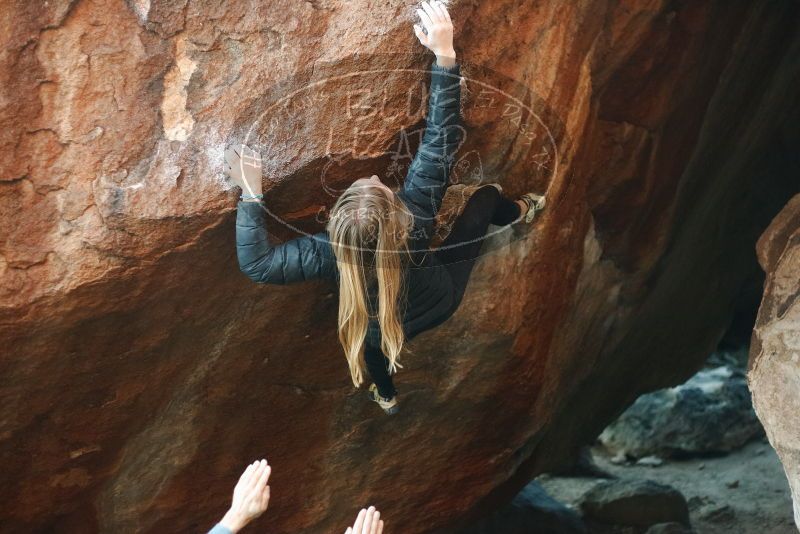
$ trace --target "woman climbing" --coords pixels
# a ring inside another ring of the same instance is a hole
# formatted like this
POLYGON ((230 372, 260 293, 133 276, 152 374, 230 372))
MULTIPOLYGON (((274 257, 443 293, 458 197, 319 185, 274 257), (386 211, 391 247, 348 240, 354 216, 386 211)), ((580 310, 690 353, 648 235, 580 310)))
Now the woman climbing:
POLYGON ((524 219, 528 223, 544 206, 544 196, 529 193, 514 202, 502 195, 499 185, 491 184, 478 188, 468 201, 442 245, 435 251, 428 249, 434 222, 447 186, 455 152, 463 139, 460 115, 460 65, 456 63, 451 19, 443 2, 434 1, 417 10, 426 32, 416 23, 413 30, 421 43, 435 54, 437 60, 432 65, 426 129, 419 148, 409 168, 403 187, 395 193, 375 176, 354 181, 333 205, 325 231, 277 245, 270 244, 266 229, 259 159, 234 148, 226 150, 226 173, 244 190, 237 207, 236 236, 238 261, 242 272, 258 283, 285 284, 323 277, 335 282, 339 289, 338 335, 356 388, 362 383, 365 365, 374 383, 369 388, 369 396, 388 414, 397 413, 398 403, 391 375, 401 366, 398 360, 404 342, 450 318, 460 303, 489 224, 504 226, 524 219))

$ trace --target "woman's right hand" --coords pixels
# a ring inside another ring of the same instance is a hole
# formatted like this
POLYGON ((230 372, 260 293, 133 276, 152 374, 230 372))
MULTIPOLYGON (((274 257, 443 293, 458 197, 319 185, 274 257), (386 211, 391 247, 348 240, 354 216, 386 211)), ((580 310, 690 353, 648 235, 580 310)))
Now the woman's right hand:
POLYGON ((384 523, 380 518, 380 512, 377 511, 374 506, 371 506, 367 509, 362 509, 359 513, 353 526, 347 528, 345 534, 382 534, 384 523))
POLYGON ((259 194, 263 193, 262 192, 261 158, 260 154, 244 145, 235 145, 225 150, 224 156, 225 160, 224 167, 225 174, 237 185, 241 188, 243 193, 250 195, 259 194))
POLYGON ((453 45, 453 25, 446 7, 441 1, 435 0, 429 3, 426 1, 422 1, 422 9, 417 8, 416 10, 425 28, 425 33, 423 33, 422 28, 419 24, 414 24, 414 31, 421 44, 426 47, 439 57, 455 58, 455 53, 453 45))

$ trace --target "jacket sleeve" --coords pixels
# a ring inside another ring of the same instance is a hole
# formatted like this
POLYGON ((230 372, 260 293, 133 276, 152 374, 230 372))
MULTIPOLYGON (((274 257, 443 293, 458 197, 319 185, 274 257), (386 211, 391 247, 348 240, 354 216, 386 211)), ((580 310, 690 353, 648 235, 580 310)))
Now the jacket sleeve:
POLYGON ((432 220, 440 208, 449 179, 450 171, 457 151, 463 139, 463 127, 460 114, 461 91, 460 82, 460 63, 450 67, 441 67, 434 61, 431 67, 430 91, 425 131, 418 150, 410 166, 406 176, 402 195, 405 201, 418 217, 432 220))
POLYGON ((270 243, 266 227, 266 209, 263 202, 247 202, 239 200, 237 207, 236 232, 236 247, 240 270, 257 283, 286 284, 320 278, 333 278, 335 274, 335 258, 327 235, 324 231, 314 235, 299 237, 281 244, 274 245, 270 243))

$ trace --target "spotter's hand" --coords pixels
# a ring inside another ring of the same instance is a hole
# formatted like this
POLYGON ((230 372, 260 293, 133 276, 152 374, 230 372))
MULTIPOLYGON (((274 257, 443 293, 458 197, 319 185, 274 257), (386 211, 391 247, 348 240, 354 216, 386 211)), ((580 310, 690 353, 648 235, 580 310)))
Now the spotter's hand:
POLYGON ((266 460, 262 459, 249 465, 243 473, 234 489, 231 507, 220 522, 224 526, 233 532, 237 532, 254 519, 258 517, 267 509, 270 497, 270 487, 268 483, 271 469, 266 460))
POLYGON ((373 506, 371 506, 367 509, 361 509, 353 526, 347 528, 345 534, 382 534, 384 525, 384 521, 380 519, 380 512, 373 506))

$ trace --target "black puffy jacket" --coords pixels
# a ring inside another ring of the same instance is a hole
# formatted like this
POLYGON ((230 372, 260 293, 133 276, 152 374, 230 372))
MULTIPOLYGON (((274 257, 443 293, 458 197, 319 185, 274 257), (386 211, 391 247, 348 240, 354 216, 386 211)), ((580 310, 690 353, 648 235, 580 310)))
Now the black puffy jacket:
MULTIPOLYGON (((434 218, 441 205, 456 152, 463 138, 463 128, 460 115, 460 64, 448 68, 438 66, 434 61, 431 67, 430 91, 425 132, 416 155, 408 170, 402 190, 396 193, 414 215, 414 231, 409 245, 412 260, 405 272, 407 296, 403 325, 407 339, 446 320, 454 310, 453 286, 449 273, 428 248, 434 229, 434 218)), ((237 207, 236 233, 237 255, 241 271, 257 283, 285 284, 321 278, 337 281, 338 273, 334 254, 326 231, 293 239, 282 244, 271 245, 266 228, 266 211, 261 202, 249 202, 239 201, 237 207)), ((366 342, 374 347, 380 347, 380 332, 377 321, 370 321, 366 342)))

